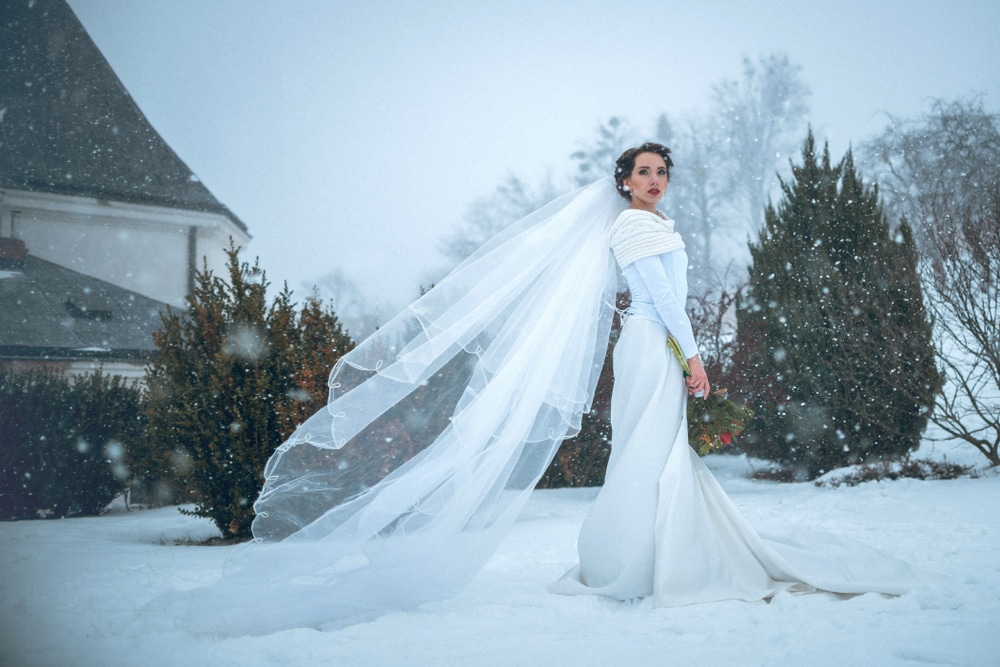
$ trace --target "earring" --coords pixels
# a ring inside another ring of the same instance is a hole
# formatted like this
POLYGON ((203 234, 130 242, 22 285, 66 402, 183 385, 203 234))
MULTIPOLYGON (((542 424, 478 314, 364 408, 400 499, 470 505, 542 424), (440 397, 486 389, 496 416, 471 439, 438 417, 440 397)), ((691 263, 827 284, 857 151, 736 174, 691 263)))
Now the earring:
POLYGON ((623 185, 621 189, 625 192, 630 192, 630 187, 627 185, 623 185))

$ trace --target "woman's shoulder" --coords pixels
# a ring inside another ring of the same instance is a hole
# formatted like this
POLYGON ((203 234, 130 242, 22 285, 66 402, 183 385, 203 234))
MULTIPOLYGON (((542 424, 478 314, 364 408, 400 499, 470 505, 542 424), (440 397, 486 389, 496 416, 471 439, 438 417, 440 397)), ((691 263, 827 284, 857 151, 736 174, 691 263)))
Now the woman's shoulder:
POLYGON ((652 212, 630 209, 618 216, 610 232, 610 246, 619 264, 623 268, 642 257, 661 254, 684 248, 684 243, 680 235, 673 230, 673 220, 652 212))

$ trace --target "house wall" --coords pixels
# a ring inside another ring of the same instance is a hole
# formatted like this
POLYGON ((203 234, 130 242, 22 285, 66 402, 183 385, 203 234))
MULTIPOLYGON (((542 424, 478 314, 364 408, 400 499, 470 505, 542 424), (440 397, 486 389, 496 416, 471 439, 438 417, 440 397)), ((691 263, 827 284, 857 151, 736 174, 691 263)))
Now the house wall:
POLYGON ((107 360, 89 359, 87 360, 75 360, 70 363, 64 372, 65 377, 78 377, 84 375, 88 375, 100 370, 106 375, 118 375, 130 382, 135 380, 140 387, 145 387, 145 377, 146 361, 107 360))
POLYGON ((229 218, 220 214, 98 200, 91 198, 8 190, 0 193, 0 235, 23 239, 32 255, 178 307, 184 307, 190 281, 190 266, 202 268, 204 256, 210 269, 218 273, 225 265, 230 236, 238 246, 246 247, 250 237, 229 218), (191 228, 196 242, 191 243, 191 228))

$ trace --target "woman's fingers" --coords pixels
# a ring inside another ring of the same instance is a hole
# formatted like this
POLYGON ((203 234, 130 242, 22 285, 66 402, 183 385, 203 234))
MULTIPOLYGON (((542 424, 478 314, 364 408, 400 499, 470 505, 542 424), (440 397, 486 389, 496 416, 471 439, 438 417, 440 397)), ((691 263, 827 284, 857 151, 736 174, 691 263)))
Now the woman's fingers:
POLYGON ((691 375, 687 380, 689 393, 701 397, 707 397, 710 391, 710 384, 699 354, 687 360, 691 371, 691 375))

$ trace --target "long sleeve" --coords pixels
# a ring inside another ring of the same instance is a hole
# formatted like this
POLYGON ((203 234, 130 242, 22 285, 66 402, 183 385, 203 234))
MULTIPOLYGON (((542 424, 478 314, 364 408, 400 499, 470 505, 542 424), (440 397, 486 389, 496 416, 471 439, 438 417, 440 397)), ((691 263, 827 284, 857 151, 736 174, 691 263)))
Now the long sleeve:
POLYGON ((686 358, 691 358, 699 353, 689 318, 684 309, 684 304, 679 301, 672 281, 665 268, 660 256, 656 255, 641 258, 632 263, 651 296, 656 310, 669 332, 675 336, 686 358))

